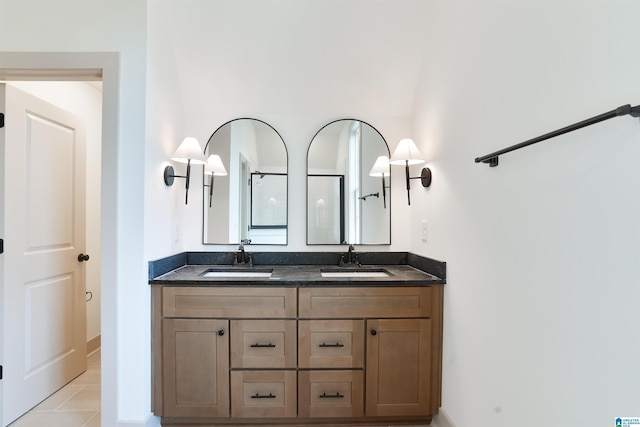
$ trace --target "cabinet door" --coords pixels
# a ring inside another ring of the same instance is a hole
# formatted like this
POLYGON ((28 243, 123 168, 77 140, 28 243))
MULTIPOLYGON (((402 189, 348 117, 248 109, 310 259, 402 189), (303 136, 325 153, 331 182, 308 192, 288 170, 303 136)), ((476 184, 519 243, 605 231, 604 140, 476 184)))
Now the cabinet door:
POLYGON ((406 416, 429 415, 431 355, 430 343, 431 337, 431 319, 369 319, 367 323, 366 410, 366 416, 406 416))
POLYGON ((164 401, 164 417, 229 417, 229 337, 227 320, 193 319, 164 319, 163 323, 164 401))

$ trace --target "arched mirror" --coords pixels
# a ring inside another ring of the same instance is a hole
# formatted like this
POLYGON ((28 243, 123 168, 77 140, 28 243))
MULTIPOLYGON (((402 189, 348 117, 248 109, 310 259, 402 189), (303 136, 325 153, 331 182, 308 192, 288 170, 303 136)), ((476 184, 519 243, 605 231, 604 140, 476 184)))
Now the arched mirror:
POLYGON ((342 119, 327 124, 316 133, 309 147, 307 159, 307 244, 344 244, 379 245, 391 243, 390 171, 388 163, 389 149, 382 135, 373 127, 365 122, 349 119, 342 119))
POLYGON ((210 137, 204 150, 209 161, 204 170, 203 244, 237 244, 241 243, 279 245, 287 245, 287 213, 288 201, 287 178, 288 160, 286 147, 283 140, 277 131, 265 122, 255 119, 244 118, 232 120, 219 127, 210 137))

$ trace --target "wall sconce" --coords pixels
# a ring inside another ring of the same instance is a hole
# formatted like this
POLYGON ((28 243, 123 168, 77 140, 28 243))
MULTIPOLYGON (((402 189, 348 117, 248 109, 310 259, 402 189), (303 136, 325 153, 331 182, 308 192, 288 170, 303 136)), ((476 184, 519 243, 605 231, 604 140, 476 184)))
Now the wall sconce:
POLYGON ((198 140, 192 137, 186 137, 171 158, 174 161, 187 164, 186 175, 175 175, 174 170, 172 166, 167 166, 164 170, 164 181, 165 185, 170 186, 174 183, 174 178, 186 178, 185 191, 185 204, 188 204, 188 194, 190 178, 190 170, 192 164, 206 164, 207 161, 198 140))
POLYGON ((369 173, 369 176, 376 177, 381 177, 382 181, 383 207, 386 208, 386 187, 385 176, 390 176, 389 158, 386 156, 379 156, 373 166, 369 173))
POLYGON ((410 177, 409 166, 412 165, 424 163, 425 161, 422 154, 417 147, 412 139, 405 138, 400 141, 393 154, 390 159, 389 163, 393 165, 404 165, 406 174, 406 186, 408 199, 408 203, 410 206, 410 179, 420 179, 423 187, 429 187, 431 183, 431 170, 428 168, 423 168, 419 177, 410 177))
POLYGON ((210 176, 209 184, 203 183, 204 187, 209 187, 209 207, 213 206, 212 205, 212 200, 214 184, 214 176, 226 176, 227 172, 219 155, 212 154, 210 155, 204 168, 204 174, 210 176))

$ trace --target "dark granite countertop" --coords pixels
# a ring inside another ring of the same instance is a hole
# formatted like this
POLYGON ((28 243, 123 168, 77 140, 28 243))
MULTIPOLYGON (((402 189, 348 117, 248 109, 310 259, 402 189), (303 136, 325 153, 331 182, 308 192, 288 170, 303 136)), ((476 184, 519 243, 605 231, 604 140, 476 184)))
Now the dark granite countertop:
MULTIPOLYGON (((150 262, 149 284, 154 285, 191 286, 294 286, 298 287, 315 286, 415 286, 444 285, 446 281, 446 263, 406 253, 392 253, 388 256, 383 257, 376 255, 369 260, 379 262, 357 265, 339 266, 335 263, 308 263, 308 259, 296 259, 305 263, 291 263, 290 260, 283 261, 283 255, 278 256, 277 262, 265 264, 261 263, 252 266, 244 265, 232 265, 219 261, 220 255, 210 255, 205 256, 201 253, 186 253, 150 262), (208 277, 203 274, 211 270, 222 270, 228 272, 271 272, 270 277, 230 277, 224 273, 219 277, 208 277), (382 272, 384 277, 323 277, 320 271, 330 271, 335 272, 347 272, 354 271, 367 272, 382 272)), ((320 262, 334 260, 316 256, 312 258, 320 262)), ((267 257, 265 260, 275 261, 267 257)))

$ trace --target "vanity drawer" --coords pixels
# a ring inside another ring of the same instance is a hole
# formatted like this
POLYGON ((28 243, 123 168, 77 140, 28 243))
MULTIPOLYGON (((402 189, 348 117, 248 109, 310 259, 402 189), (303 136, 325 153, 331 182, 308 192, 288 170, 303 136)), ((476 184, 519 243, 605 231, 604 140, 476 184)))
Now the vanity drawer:
POLYGON ((231 368, 296 368, 296 320, 241 320, 231 320, 230 332, 231 336, 231 368))
POLYGON ((359 417, 363 416, 364 375, 362 370, 342 370, 340 371, 300 371, 298 377, 299 417, 359 417))
POLYGON ((163 317, 181 317, 226 318, 296 318, 296 288, 218 287, 163 287, 162 313, 163 317))
POLYGON ((295 417, 297 412, 296 405, 296 371, 292 370, 268 371, 239 371, 231 371, 231 411, 232 417, 251 418, 272 418, 295 417))
POLYGON ((352 287, 348 288, 330 287, 307 287, 299 289, 299 318, 396 318, 419 317, 430 317, 432 305, 431 287, 352 287))
POLYGON ((364 364, 364 320, 300 320, 298 324, 298 365, 302 368, 362 368, 364 364))

